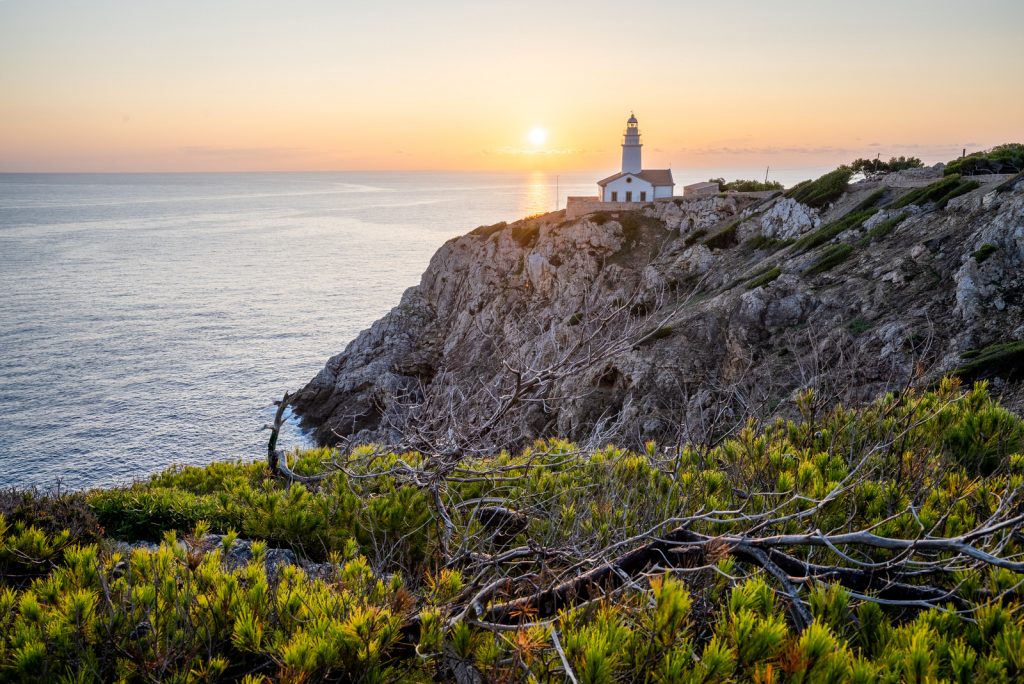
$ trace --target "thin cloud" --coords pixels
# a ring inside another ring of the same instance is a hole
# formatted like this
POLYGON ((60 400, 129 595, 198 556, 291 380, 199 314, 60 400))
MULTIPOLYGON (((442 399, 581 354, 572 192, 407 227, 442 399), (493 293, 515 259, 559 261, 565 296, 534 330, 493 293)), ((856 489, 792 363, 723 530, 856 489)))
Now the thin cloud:
MULTIPOLYGON (((499 155, 520 156, 562 156, 582 154, 585 150, 573 148, 531 148, 509 147, 503 147, 495 149, 494 153, 499 155)), ((490 151, 485 150, 483 154, 490 154, 490 151)))
POLYGON ((272 158, 276 159, 293 157, 306 152, 306 148, 284 147, 226 147, 204 146, 186 146, 178 149, 188 156, 240 159, 263 159, 272 158))

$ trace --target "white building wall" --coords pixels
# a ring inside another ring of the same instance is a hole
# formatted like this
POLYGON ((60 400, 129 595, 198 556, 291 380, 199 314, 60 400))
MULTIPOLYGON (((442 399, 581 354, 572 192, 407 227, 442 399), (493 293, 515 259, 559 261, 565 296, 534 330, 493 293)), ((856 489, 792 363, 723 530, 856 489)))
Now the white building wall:
MULTIPOLYGON (((604 187, 602 197, 603 201, 634 202, 651 201, 655 198, 654 187, 648 182, 636 176, 628 175, 610 182, 604 187), (627 200, 627 193, 632 193, 631 198, 627 200), (613 193, 617 194, 613 200, 613 193), (643 197, 640 193, 646 193, 643 197)), ((672 196, 670 192, 665 196, 672 196)))
POLYGON ((655 193, 654 197, 657 199, 664 198, 671 198, 673 195, 673 186, 659 186, 655 188, 655 193))

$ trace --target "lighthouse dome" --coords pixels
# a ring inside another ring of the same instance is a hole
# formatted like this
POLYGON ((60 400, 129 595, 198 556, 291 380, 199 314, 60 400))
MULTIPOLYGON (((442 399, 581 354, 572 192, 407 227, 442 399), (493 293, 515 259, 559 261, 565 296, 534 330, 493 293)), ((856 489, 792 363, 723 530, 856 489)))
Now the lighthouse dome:
POLYGON ((634 114, 631 111, 631 115, 627 121, 627 123, 632 123, 634 124, 639 123, 638 122, 634 114))

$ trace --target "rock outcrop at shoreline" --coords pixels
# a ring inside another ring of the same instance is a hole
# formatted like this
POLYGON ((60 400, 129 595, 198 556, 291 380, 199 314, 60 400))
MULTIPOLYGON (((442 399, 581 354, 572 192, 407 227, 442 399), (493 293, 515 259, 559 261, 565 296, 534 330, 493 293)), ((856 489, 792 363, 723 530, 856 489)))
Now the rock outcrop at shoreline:
POLYGON ((582 441, 698 438, 743 415, 768 416, 786 408, 795 389, 812 388, 827 399, 858 403, 907 384, 926 384, 949 372, 970 379, 989 376, 1017 404, 1024 341, 1024 182, 1003 180, 949 181, 959 196, 938 199, 894 173, 890 178, 855 184, 825 209, 812 208, 788 197, 736 194, 655 203, 635 212, 599 213, 566 222, 563 212, 478 229, 448 242, 437 251, 419 285, 407 290, 398 306, 355 339, 295 396, 294 407, 321 443, 368 442, 403 444, 446 411, 469 431, 487 425, 519 379, 550 369, 537 391, 500 416, 504 447, 551 435, 582 441))

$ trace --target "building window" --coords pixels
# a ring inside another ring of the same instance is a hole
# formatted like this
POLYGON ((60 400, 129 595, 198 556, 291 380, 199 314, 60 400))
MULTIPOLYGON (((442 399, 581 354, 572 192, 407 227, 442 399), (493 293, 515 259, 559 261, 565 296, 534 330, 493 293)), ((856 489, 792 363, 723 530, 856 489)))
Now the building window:
POLYGON ((641 202, 646 201, 646 195, 647 195, 646 191, 641 191, 640 194, 640 200, 641 202))
POLYGON ((618 193, 614 191, 612 192, 611 193, 611 201, 614 202, 618 201, 618 193))
POLYGON ((632 192, 627 190, 626 195, 626 202, 631 202, 632 200, 632 192))
POLYGON ((631 183, 632 182, 632 178, 631 177, 627 177, 626 180, 627 183, 631 183))

